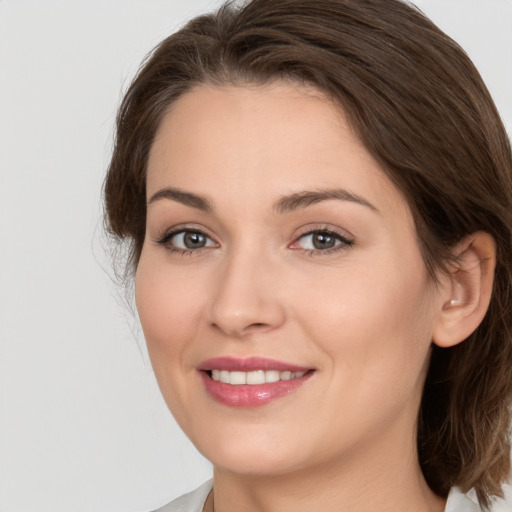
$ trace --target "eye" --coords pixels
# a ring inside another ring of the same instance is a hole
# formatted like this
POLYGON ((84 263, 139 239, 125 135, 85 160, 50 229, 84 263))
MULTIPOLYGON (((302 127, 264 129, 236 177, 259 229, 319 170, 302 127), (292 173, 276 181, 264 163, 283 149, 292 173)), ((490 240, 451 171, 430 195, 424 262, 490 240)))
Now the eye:
POLYGON ((198 250, 209 247, 217 247, 218 245, 209 237, 203 232, 196 230, 189 230, 183 229, 179 231, 174 231, 165 235, 158 243, 165 246, 170 250, 184 252, 198 250))
POLYGON ((322 252, 327 253, 352 246, 353 245, 353 241, 340 234, 330 230, 314 230, 300 236, 291 246, 292 249, 303 249, 305 252, 316 253, 322 252))

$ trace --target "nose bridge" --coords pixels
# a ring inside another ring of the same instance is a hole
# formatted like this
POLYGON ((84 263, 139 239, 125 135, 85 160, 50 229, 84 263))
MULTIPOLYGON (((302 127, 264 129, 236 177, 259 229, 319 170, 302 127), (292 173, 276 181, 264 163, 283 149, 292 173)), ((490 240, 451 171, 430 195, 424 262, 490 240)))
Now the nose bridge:
POLYGON ((257 331, 268 331, 280 326, 285 320, 285 311, 277 293, 276 271, 275 264, 270 256, 258 247, 246 245, 230 251, 222 261, 211 306, 210 319, 213 325, 228 335, 238 337, 257 331))

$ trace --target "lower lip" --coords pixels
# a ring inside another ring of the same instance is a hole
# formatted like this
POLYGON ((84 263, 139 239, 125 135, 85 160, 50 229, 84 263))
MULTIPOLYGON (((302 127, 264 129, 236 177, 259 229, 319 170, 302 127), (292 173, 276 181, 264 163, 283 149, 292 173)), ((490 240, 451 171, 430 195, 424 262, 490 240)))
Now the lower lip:
POLYGON ((313 372, 308 372, 304 376, 299 378, 256 385, 232 385, 213 380, 205 371, 200 371, 200 374, 207 391, 213 399, 223 404, 231 407, 246 408, 260 407, 269 403, 278 398, 286 396, 299 389, 311 376, 313 372))

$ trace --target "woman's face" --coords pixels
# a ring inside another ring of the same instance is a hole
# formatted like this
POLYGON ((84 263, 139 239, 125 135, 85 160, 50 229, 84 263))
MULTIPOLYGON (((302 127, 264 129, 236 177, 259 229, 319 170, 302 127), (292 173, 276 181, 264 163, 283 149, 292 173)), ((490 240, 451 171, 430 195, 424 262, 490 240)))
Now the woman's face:
POLYGON ((161 124, 149 157, 147 184, 147 231, 136 279, 137 305, 155 373, 165 400, 182 428, 202 453, 219 468, 242 474, 281 474, 329 463, 342 463, 357 455, 357 460, 415 451, 415 423, 428 361, 432 335, 441 308, 439 296, 429 282, 419 249, 411 214, 404 199, 355 136, 336 107, 314 89, 279 83, 263 87, 197 87, 176 102, 161 124))

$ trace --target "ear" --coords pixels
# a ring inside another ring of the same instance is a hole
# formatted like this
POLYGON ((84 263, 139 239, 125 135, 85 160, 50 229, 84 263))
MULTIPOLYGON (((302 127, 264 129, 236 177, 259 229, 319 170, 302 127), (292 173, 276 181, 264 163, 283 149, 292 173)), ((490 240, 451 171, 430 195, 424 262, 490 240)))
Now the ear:
POLYGON ((465 238, 453 248, 455 260, 448 276, 441 291, 441 303, 442 308, 433 332, 433 342, 440 347, 450 347, 463 341, 474 332, 485 316, 491 299, 496 261, 496 245, 492 236, 484 232, 477 232, 465 238))

